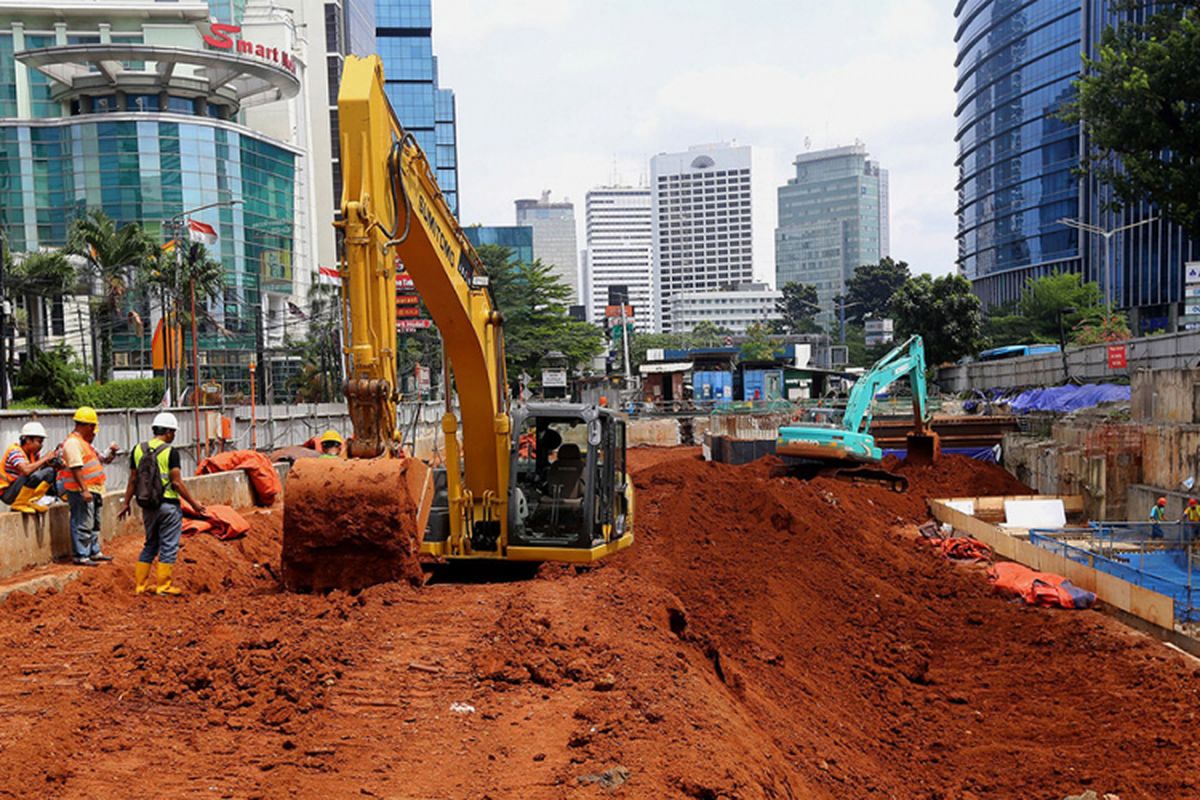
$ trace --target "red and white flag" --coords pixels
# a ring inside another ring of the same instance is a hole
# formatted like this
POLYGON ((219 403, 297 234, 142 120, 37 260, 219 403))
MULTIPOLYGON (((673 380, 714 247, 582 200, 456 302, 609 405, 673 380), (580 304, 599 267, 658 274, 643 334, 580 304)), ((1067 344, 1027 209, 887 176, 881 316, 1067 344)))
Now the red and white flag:
POLYGON ((195 220, 189 220, 188 224, 190 241, 200 243, 211 246, 216 244, 218 238, 216 230, 211 226, 205 223, 195 220))
POLYGON ((337 267, 318 266, 318 272, 321 283, 340 283, 340 273, 337 267))

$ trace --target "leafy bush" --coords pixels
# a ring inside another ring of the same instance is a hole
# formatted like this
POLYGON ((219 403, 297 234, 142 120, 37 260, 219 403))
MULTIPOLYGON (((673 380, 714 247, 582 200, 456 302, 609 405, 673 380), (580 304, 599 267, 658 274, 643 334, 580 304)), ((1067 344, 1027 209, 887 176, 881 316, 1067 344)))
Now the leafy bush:
POLYGON ((89 405, 99 409, 124 408, 143 408, 155 406, 161 402, 164 391, 163 379, 159 378, 113 380, 102 384, 90 384, 77 387, 76 391, 77 403, 81 405, 89 405))
POLYGON ((16 400, 38 399, 43 407, 58 408, 67 408, 75 405, 76 388, 89 379, 87 372, 74 358, 69 348, 61 347, 55 350, 39 352, 22 364, 16 375, 14 394, 16 400))

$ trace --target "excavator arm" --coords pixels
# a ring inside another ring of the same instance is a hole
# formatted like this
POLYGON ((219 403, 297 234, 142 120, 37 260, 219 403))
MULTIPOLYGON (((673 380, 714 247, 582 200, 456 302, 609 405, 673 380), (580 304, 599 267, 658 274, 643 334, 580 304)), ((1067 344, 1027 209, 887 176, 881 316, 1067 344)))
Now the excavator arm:
POLYGON ((842 427, 850 431, 861 433, 869 429, 873 412, 874 397, 897 380, 908 378, 913 396, 914 428, 926 428, 929 421, 928 405, 925 378, 926 365, 922 338, 915 335, 894 348, 874 365, 871 370, 856 381, 851 391, 842 421, 842 427))
POLYGON ((412 135, 399 122, 387 97, 380 58, 350 56, 345 61, 338 101, 343 190, 341 210, 345 257, 341 270, 346 320, 347 399, 354 427, 353 456, 372 457, 396 448, 395 287, 397 265, 409 274, 442 336, 447 364, 452 367, 461 412, 464 471, 459 475, 458 420, 448 409, 444 417, 448 493, 451 506, 451 549, 458 550, 477 522, 502 528, 507 512, 510 432, 509 401, 503 346, 502 315, 492 306, 482 265, 437 186, 431 166, 412 135))

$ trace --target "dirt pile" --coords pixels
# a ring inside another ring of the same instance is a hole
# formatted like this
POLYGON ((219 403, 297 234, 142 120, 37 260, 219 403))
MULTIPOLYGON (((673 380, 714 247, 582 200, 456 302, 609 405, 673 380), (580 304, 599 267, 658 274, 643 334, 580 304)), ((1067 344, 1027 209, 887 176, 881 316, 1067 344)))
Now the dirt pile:
POLYGON ((415 583, 421 582, 421 568, 417 560, 420 534, 428 513, 431 489, 428 467, 414 459, 377 459, 369 460, 307 459, 294 463, 289 474, 282 552, 283 583, 292 591, 357 590, 387 581, 406 580, 415 583))
POLYGON ((635 547, 593 568, 544 565, 533 579, 440 577, 417 590, 403 581, 349 593, 291 595, 278 585, 279 508, 249 515, 254 531, 234 543, 199 536, 186 542, 178 575, 191 594, 178 602, 132 597, 131 563, 139 543, 132 537, 114 542, 117 568, 92 571, 60 594, 14 599, 0 609, 0 797, 117 798, 144 794, 243 798, 360 797, 772 800, 1008 798, 1059 798, 1090 789, 1128 799, 1179 800, 1200 796, 1200 757, 1193 746, 1200 673, 1194 663, 1096 613, 1031 609, 996 598, 978 570, 952 567, 916 544, 912 524, 925 519, 924 496, 1025 492, 996 468, 949 456, 933 468, 905 470, 913 488, 904 496, 878 486, 780 476, 769 458, 741 468, 704 463, 693 449, 630 452, 638 497, 635 547))

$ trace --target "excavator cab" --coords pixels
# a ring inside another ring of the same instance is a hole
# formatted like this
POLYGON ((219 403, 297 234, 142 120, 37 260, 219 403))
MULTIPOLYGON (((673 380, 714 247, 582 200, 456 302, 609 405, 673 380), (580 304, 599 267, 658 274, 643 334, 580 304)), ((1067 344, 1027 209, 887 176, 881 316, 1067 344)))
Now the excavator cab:
MULTIPOLYGON (((604 408, 563 403, 539 403, 513 406, 507 540, 502 553, 497 552, 497 527, 477 524, 470 541, 474 557, 500 557, 517 561, 555 561, 579 563, 592 562, 626 547, 632 542, 633 518, 632 488, 626 470, 626 423, 623 415, 604 408)), ((421 548, 426 555, 443 556, 450 537, 450 512, 445 467, 434 470, 434 500, 421 548)))
POLYGON ((509 521, 509 548, 532 548, 547 552, 573 549, 581 554, 598 549, 606 551, 623 540, 630 528, 631 500, 625 465, 625 420, 619 415, 601 407, 551 403, 520 405, 513 409, 513 446, 511 451, 509 521))

